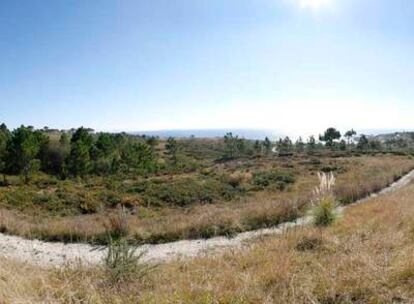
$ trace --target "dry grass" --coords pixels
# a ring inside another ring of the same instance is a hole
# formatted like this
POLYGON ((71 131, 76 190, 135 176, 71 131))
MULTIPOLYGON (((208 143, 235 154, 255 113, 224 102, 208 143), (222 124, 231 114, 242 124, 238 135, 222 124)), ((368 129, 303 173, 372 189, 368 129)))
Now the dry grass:
MULTIPOLYGON (((307 205, 311 201, 312 191, 317 183, 316 173, 308 165, 300 164, 300 160, 293 163, 278 163, 279 166, 292 166, 297 176, 297 182, 285 191, 262 191, 250 196, 235 201, 212 204, 198 204, 185 208, 167 208, 155 209, 139 207, 136 214, 129 214, 123 224, 127 225, 128 237, 138 242, 157 243, 192 238, 204 238, 220 235, 231 235, 238 232, 272 226, 284 221, 291 220, 303 214, 307 205)), ((32 217, 9 211, 4 211, 0 216, 0 226, 3 231, 31 238, 38 238, 55 241, 84 241, 102 243, 107 240, 107 227, 114 227, 114 220, 118 211, 109 210, 97 214, 72 217, 32 217)), ((331 166, 338 166, 344 169, 338 174, 335 189, 335 196, 344 204, 352 202, 384 187, 413 168, 414 162, 411 158, 400 156, 366 156, 362 157, 336 159, 329 161, 331 166)), ((235 173, 233 176, 239 183, 248 178, 248 174, 235 173)))
POLYGON ((309 227, 289 232, 282 236, 265 238, 249 244, 248 248, 241 250, 228 250, 221 255, 171 263, 160 266, 156 271, 141 279, 115 288, 108 284, 104 271, 100 269, 52 270, 43 270, 0 259, 0 296, 4 303, 136 303, 414 303, 414 184, 402 190, 374 199, 364 204, 350 207, 340 219, 328 228, 320 229, 309 227))

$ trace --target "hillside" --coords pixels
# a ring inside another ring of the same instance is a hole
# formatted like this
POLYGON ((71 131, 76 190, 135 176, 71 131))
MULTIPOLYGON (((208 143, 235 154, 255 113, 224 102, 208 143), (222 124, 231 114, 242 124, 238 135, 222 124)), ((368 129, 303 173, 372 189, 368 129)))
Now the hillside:
MULTIPOLYGON (((414 168, 414 154, 408 141, 399 140, 389 144, 378 144, 379 140, 361 137, 357 144, 342 137, 335 128, 327 129, 319 142, 314 139, 293 142, 288 136, 275 142, 270 140, 248 140, 228 132, 221 138, 162 138, 124 134, 96 133, 89 129, 80 128, 69 133, 22 126, 11 131, 4 124, 1 129, 0 234, 1 266, 0 298, 7 303, 20 298, 21 302, 82 303, 170 303, 173 294, 173 303, 385 303, 390 299, 411 299, 411 294, 388 283, 369 267, 376 267, 380 273, 393 272, 396 266, 390 260, 384 265, 383 256, 391 259, 405 250, 401 238, 390 239, 390 234, 400 235, 405 233, 403 225, 389 225, 390 232, 380 226, 389 223, 380 217, 374 226, 368 226, 382 211, 397 218, 393 209, 385 210, 386 205, 364 214, 364 220, 353 212, 364 205, 352 207, 342 216, 339 212, 348 206, 391 185, 414 168), (361 284, 360 276, 369 281, 361 284), (12 272, 17 281, 11 279, 12 272)), ((369 201, 368 205, 390 199, 396 208, 409 212, 407 192, 410 188, 369 201), (395 204, 395 195, 403 195, 395 204)), ((412 177, 411 173, 401 181, 403 186, 412 177)))
POLYGON ((388 141, 401 141, 409 143, 413 143, 414 141, 414 132, 396 132, 392 133, 380 134, 372 137, 384 143, 388 141))
POLYGON ((414 208, 414 184, 396 192, 372 199, 362 204, 348 208, 340 219, 329 228, 318 228, 308 227, 289 231, 282 236, 272 236, 253 242, 248 250, 230 250, 221 255, 181 261, 160 265, 139 279, 124 282, 120 285, 112 285, 101 268, 83 268, 60 270, 42 269, 1 258, 0 263, 0 297, 7 303, 31 303, 35 302, 50 303, 129 303, 133 302, 148 303, 411 303, 413 296, 414 273, 412 252, 414 248, 413 228, 414 208))

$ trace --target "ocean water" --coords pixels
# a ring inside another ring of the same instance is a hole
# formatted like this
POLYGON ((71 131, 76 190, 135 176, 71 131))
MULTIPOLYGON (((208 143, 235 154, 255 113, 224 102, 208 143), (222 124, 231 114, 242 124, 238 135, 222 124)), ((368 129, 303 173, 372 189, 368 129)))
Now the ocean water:
POLYGON ((273 140, 282 136, 283 135, 275 131, 268 130, 250 129, 189 129, 187 130, 167 130, 147 131, 143 131, 129 132, 129 133, 137 135, 157 136, 163 138, 169 137, 173 137, 184 138, 194 136, 194 137, 209 138, 222 137, 228 132, 232 132, 233 134, 246 139, 250 139, 254 140, 256 139, 263 140, 266 136, 273 140))

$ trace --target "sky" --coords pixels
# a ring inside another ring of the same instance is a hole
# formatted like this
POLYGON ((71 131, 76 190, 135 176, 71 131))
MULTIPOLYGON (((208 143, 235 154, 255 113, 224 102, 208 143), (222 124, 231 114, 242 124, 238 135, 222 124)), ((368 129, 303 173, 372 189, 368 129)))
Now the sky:
POLYGON ((340 129, 412 129, 414 125, 414 1, 404 0, 130 0, 101 0, 88 1, 79 0, 1 0, 0 5, 0 120, 12 128, 22 124, 40 127, 67 128, 85 126, 107 131, 124 130, 247 128, 278 130, 287 134, 317 134, 331 125, 340 129))

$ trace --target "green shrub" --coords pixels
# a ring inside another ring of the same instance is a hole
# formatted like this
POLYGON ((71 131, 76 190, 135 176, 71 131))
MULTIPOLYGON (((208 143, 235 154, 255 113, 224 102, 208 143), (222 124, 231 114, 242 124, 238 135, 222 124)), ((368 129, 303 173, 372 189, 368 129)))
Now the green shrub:
POLYGON ((136 183, 131 187, 130 187, 125 191, 128 193, 142 193, 146 191, 146 190, 149 186, 150 182, 148 181, 143 181, 136 183))
POLYGON ((121 203, 122 200, 121 199, 120 195, 113 191, 109 190, 103 190, 105 191, 98 192, 97 196, 100 201, 104 202, 106 206, 113 207, 114 207, 121 203))
POLYGON ((319 227, 328 226, 333 223, 336 218, 337 214, 335 208, 336 210, 337 205, 333 196, 328 196, 323 198, 313 207, 312 212, 312 216, 314 225, 319 227))
POLYGON ((53 176, 49 176, 45 174, 38 174, 34 180, 33 183, 35 185, 39 188, 43 189, 48 187, 51 186, 55 186, 58 184, 58 180, 57 178, 53 176))
POLYGON ((4 194, 4 198, 2 201, 8 205, 14 207, 22 207, 23 204, 30 202, 32 194, 33 196, 34 194, 30 191, 28 191, 22 187, 21 187, 14 189, 4 194))
POLYGON ((87 197, 83 199, 79 206, 80 211, 85 214, 89 214, 96 213, 102 210, 103 208, 103 206, 101 202, 91 197, 87 197))
POLYGON ((284 190, 289 184, 293 184, 295 182, 295 178, 291 173, 275 171, 266 171, 262 172, 258 172, 253 175, 253 185, 260 189, 264 189, 270 187, 274 188, 278 190, 284 190))
POLYGON ((33 202, 36 204, 42 205, 43 204, 49 204, 54 203, 54 196, 47 193, 41 192, 42 193, 37 193, 33 198, 33 202))
POLYGON ((239 191, 230 185, 214 179, 209 178, 201 181, 188 178, 166 183, 159 183, 153 182, 146 184, 146 188, 141 191, 142 198, 147 206, 154 205, 158 206, 165 205, 186 206, 197 203, 212 203, 218 200, 230 200, 234 198, 239 191))
POLYGON ((320 171, 325 173, 336 172, 341 173, 345 172, 345 169, 341 166, 327 165, 320 167, 320 171))
POLYGON ((108 249, 106 257, 104 259, 104 266, 109 278, 110 282, 117 285, 119 284, 131 282, 138 282, 144 278, 153 270, 155 266, 150 266, 143 263, 141 261, 145 253, 144 251, 137 253, 137 247, 129 244, 124 238, 114 242, 111 237, 109 237, 108 244, 108 249))

